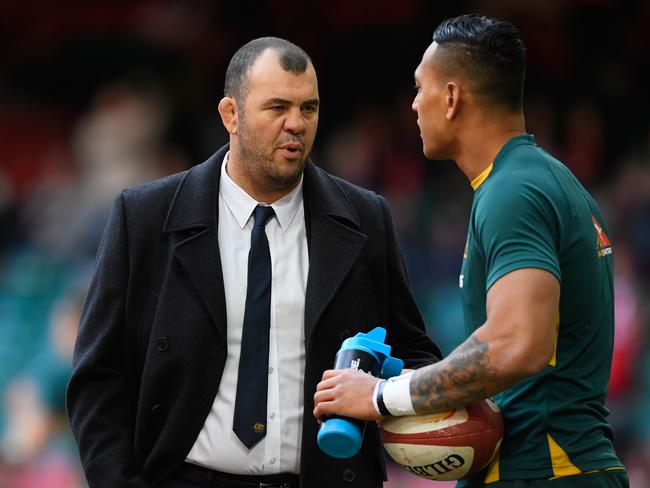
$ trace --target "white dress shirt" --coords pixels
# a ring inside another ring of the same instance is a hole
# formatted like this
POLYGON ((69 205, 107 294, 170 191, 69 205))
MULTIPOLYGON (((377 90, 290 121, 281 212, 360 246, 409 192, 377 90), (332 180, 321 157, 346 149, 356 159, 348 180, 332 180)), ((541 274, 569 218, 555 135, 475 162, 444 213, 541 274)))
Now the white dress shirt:
POLYGON ((202 429, 187 457, 188 462, 228 473, 256 475, 283 473, 299 473, 303 410, 303 390, 305 359, 304 336, 304 304, 309 264, 302 189, 302 179, 297 187, 285 196, 271 205, 276 215, 268 221, 265 230, 269 244, 272 272, 267 414, 267 432, 265 437, 249 451, 232 432, 247 284, 248 257, 253 223, 252 212, 259 203, 237 185, 227 174, 228 153, 222 165, 219 192, 219 210, 218 239, 223 274, 227 315, 227 357, 218 392, 202 429))

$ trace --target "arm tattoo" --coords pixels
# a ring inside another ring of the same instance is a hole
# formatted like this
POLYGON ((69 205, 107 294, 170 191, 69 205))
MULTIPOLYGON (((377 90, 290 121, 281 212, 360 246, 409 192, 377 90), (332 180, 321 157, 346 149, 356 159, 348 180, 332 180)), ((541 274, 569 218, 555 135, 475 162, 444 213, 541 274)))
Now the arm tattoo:
POLYGON ((471 404, 487 397, 487 384, 496 377, 496 370, 490 363, 487 351, 489 346, 471 335, 470 338, 453 351, 446 359, 416 372, 411 379, 410 390, 413 406, 416 412, 439 412, 463 405, 471 404))

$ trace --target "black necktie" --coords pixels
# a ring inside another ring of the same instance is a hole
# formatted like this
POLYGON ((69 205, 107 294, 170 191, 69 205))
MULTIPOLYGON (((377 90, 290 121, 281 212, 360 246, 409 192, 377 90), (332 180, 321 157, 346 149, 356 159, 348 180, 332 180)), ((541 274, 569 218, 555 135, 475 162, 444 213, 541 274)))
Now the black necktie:
POLYGON ((271 288, 271 261, 268 242, 265 232, 265 225, 274 214, 272 208, 259 205, 254 209, 254 224, 251 236, 251 244, 248 260, 248 279, 236 397, 233 430, 242 443, 250 449, 266 435, 268 370, 271 288))

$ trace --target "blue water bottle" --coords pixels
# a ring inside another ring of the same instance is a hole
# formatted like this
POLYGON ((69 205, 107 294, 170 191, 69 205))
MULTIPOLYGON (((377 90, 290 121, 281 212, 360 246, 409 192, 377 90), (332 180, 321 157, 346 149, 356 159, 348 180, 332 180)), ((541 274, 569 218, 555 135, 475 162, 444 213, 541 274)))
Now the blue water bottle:
MULTIPOLYGON (((380 378, 389 378, 400 374, 404 364, 402 360, 390 356, 391 346, 385 344, 386 330, 381 327, 377 327, 367 333, 358 333, 353 337, 346 339, 337 353, 334 369, 343 369, 352 368, 360 370, 380 378)), ((325 416, 317 437, 317 442, 321 450, 332 457, 341 458, 349 458, 358 453, 362 440, 365 422, 349 418, 336 416, 325 416)))

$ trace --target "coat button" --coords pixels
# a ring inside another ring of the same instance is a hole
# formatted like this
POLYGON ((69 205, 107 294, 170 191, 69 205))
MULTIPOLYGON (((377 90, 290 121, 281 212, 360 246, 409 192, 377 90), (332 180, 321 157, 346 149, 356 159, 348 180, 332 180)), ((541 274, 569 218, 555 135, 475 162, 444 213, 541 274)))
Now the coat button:
POLYGON ((157 337, 156 340, 156 346, 157 350, 163 352, 168 350, 168 343, 167 338, 163 336, 164 337, 157 337))
POLYGON ((345 482, 349 483, 353 482, 356 478, 356 474, 355 471, 349 468, 347 468, 342 472, 342 477, 345 482))
POLYGON ((162 406, 162 404, 160 403, 155 403, 151 408, 151 413, 153 413, 160 409, 162 406))

